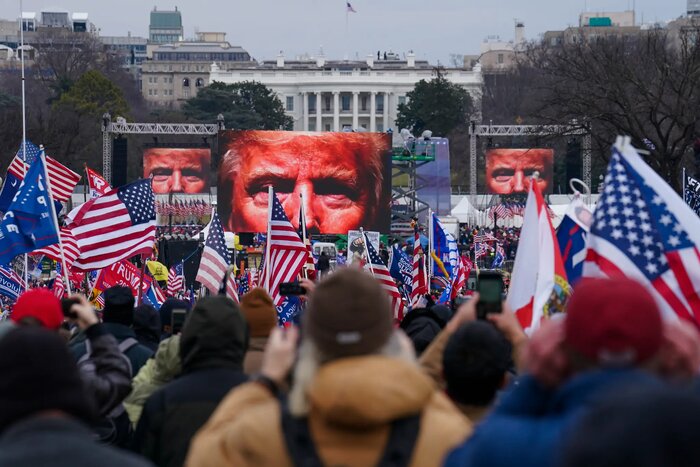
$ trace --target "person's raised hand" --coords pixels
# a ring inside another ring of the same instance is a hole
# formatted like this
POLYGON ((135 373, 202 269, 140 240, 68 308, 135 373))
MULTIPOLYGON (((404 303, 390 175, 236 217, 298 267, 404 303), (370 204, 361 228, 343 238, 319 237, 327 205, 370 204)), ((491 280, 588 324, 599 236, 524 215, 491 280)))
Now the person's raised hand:
POLYGON ((686 380, 691 379, 697 376, 700 369, 700 337, 695 327, 687 322, 683 321, 665 321, 663 325, 663 339, 661 348, 659 353, 660 367, 661 374, 672 379, 681 379, 686 380))
POLYGON ((79 303, 74 303, 71 307, 70 311, 75 314, 75 318, 71 318, 78 326, 82 330, 83 330, 99 322, 98 318, 92 307, 83 295, 75 294, 69 298, 76 301, 79 303))
POLYGON ((564 348, 565 332, 564 326, 565 320, 544 320, 540 327, 532 336, 524 350, 523 361, 523 367, 545 386, 556 387, 568 377, 570 370, 570 363, 564 348))
POLYGON ((527 340, 527 338, 517 318, 505 301, 502 301, 502 313, 489 313, 486 318, 495 325, 514 346, 527 340))
POLYGON ((299 278, 299 283, 306 291, 305 296, 308 297, 312 294, 315 289, 316 285, 316 283, 310 279, 306 278, 301 278, 300 280, 299 278))
POLYGON ((476 306, 479 300, 479 293, 474 293, 471 298, 460 306, 454 316, 447 324, 445 328, 448 332, 453 333, 463 324, 477 320, 476 310, 476 306))
POLYGON ((298 329, 294 326, 287 328, 274 328, 271 333, 265 348, 261 370, 261 374, 269 378, 278 384, 282 383, 291 370, 294 364, 296 353, 296 344, 299 337, 298 329))

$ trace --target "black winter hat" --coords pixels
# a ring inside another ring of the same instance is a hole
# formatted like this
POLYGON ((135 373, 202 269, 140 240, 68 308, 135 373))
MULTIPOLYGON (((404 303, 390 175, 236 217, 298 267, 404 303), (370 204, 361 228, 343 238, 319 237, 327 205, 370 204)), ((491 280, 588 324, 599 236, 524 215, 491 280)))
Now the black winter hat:
POLYGON ((57 333, 36 327, 17 327, 0 338, 0 406, 0 433, 22 419, 43 411, 54 410, 60 411, 88 423, 92 422, 94 411, 89 398, 85 392, 74 360, 69 352, 64 340, 57 333))
POLYGON ((187 317, 182 330, 180 341, 180 355, 184 372, 205 368, 228 367, 241 368, 244 356, 247 349, 248 337, 247 323, 237 304, 227 297, 223 296, 215 296, 201 298, 187 317))
POLYGON ((103 292, 105 304, 103 311, 103 321, 107 323, 113 323, 122 324, 127 326, 131 326, 133 322, 133 317, 135 300, 131 289, 124 286, 115 286, 107 289, 103 292))

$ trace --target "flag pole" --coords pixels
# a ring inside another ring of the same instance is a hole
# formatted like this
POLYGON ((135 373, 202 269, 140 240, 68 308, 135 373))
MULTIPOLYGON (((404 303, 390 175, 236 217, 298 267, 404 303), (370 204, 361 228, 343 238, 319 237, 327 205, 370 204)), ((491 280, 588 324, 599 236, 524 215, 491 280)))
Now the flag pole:
POLYGON ((265 270, 265 287, 269 294, 271 293, 270 288, 271 264, 270 252, 271 246, 271 222, 273 201, 274 191, 272 186, 268 186, 268 216, 266 245, 266 249, 265 260, 267 264, 267 267, 263 266, 265 270))
MULTIPOLYGON (((300 215, 299 224, 301 228, 302 232, 302 241, 306 247, 307 236, 305 220, 305 213, 303 193, 300 193, 300 215)), ((303 277, 308 280, 308 271, 305 263, 303 270, 303 277)))
POLYGON ((685 203, 687 204, 686 193, 686 179, 687 181, 686 173, 686 169, 687 168, 683 167, 682 174, 682 196, 685 203))
MULTIPOLYGON (((26 98, 25 83, 24 42, 23 11, 23 1, 19 0, 20 12, 20 41, 21 45, 20 49, 21 69, 21 83, 22 105, 22 158, 23 162, 22 167, 22 172, 25 177, 27 169, 26 164, 26 98)), ((29 290, 28 271, 28 257, 27 253, 24 253, 24 272, 25 290, 29 290)), ((60 231, 59 233, 59 241, 60 239, 60 231)))
POLYGON ((146 265, 146 258, 145 254, 141 254, 142 265, 141 270, 139 281, 139 286, 137 299, 136 306, 140 306, 141 304, 143 293, 143 288, 142 288, 146 265))
MULTIPOLYGON (((428 235, 429 242, 427 256, 428 254, 428 265, 429 269, 428 274, 428 280, 432 277, 434 270, 434 260, 431 252, 434 251, 434 235, 433 216, 433 212, 430 207, 428 210, 428 235)), ((428 289, 428 292, 430 292, 429 282, 427 282, 426 285, 428 289)))
MULTIPOLYGON (((59 247, 64 274, 65 277, 68 278, 69 271, 67 267, 66 262, 63 244, 61 238, 59 225, 51 188, 51 182, 43 148, 42 149, 39 154, 43 167, 47 185, 47 190, 49 197, 48 203, 52 215, 52 219, 57 232, 59 247)), ((71 288, 69 280, 65 280, 65 284, 68 295, 72 294, 71 288)), ((25 256, 25 275, 26 273, 26 254, 25 256)))
POLYGON ((373 276, 375 276, 371 259, 369 255, 368 248, 369 250, 369 240, 367 235, 362 227, 360 227, 360 231, 363 237, 363 241, 365 242, 365 248, 364 248, 366 259, 367 257, 367 264, 369 265, 370 271, 373 276))

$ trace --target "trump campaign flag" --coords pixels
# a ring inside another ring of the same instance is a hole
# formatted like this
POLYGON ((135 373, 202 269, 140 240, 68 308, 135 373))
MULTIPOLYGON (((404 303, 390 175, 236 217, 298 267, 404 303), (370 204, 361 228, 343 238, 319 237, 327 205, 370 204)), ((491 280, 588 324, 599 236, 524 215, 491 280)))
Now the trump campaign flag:
POLYGON ((526 205, 520 239, 511 278, 511 285, 507 300, 509 305, 515 313, 523 329, 529 334, 539 327, 541 320, 559 312, 563 312, 566 301, 571 292, 556 238, 542 193, 537 183, 531 183, 526 205))
POLYGON ((613 276, 624 275, 639 281, 648 287, 666 318, 687 320, 700 327, 700 299, 697 294, 700 289, 700 219, 663 179, 645 163, 630 143, 629 138, 618 138, 613 150, 605 181, 605 189, 597 205, 588 240, 588 248, 583 271, 584 276, 613 276))
POLYGON ((14 300, 18 298, 22 291, 26 289, 26 285, 22 279, 15 273, 15 271, 8 267, 0 266, 0 294, 14 300))
POLYGON ((91 198, 95 198, 104 194, 112 188, 109 184, 100 174, 86 166, 85 169, 91 198))
POLYGON ((589 227, 592 221, 592 214, 589 209, 585 206, 580 196, 576 196, 570 204, 557 230, 557 240, 569 283, 573 286, 581 278, 583 270, 583 265, 586 254, 586 244, 589 227))
POLYGON ((24 146, 21 144, 11 165, 8 169, 4 183, 0 192, 0 211, 6 212, 19 188, 21 182, 24 176, 24 170, 20 165, 21 173, 19 174, 15 174, 14 160, 18 159, 20 161, 26 157, 26 161, 32 163, 37 157, 41 150, 39 147, 28 141, 26 141, 26 156, 23 154, 24 146))
POLYGON ((401 282, 403 291, 401 291, 404 296, 409 296, 411 289, 413 266, 409 257, 406 253, 399 248, 397 244, 394 244, 391 250, 389 271, 392 277, 396 280, 401 282))
POLYGON ((44 162, 42 157, 37 157, 30 167, 0 224, 0 264, 7 264, 17 255, 30 252, 35 249, 54 244, 58 242, 58 230, 53 217, 48 185, 46 181, 46 174, 44 162))

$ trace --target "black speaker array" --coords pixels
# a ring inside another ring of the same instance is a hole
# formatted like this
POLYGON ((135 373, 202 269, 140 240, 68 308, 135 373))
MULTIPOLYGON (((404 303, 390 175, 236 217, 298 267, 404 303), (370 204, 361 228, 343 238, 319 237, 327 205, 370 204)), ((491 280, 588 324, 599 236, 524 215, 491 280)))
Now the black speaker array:
POLYGON ((124 185, 127 183, 127 154, 128 150, 127 139, 123 137, 116 137, 113 141, 112 168, 112 186, 116 187, 124 185))

